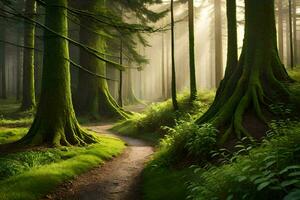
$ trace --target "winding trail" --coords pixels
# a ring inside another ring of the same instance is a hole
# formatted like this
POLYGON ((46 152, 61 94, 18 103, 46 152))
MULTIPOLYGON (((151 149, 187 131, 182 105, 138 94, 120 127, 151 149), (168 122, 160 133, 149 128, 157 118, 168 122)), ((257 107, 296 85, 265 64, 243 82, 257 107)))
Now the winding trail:
POLYGON ((145 164, 149 157, 153 152, 153 148, 143 141, 123 136, 116 135, 108 130, 113 126, 109 124, 110 125, 97 125, 86 127, 98 133, 111 135, 120 138, 126 142, 128 146, 120 156, 110 161, 107 161, 104 165, 94 169, 78 177, 74 180, 61 186, 53 193, 47 196, 48 199, 63 200, 137 200, 141 200, 142 196, 140 188, 141 174, 145 164))

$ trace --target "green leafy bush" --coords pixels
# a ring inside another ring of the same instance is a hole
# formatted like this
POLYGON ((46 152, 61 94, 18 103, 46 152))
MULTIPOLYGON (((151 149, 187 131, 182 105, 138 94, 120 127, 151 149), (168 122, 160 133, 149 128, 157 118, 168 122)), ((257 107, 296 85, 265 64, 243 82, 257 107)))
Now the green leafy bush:
MULTIPOLYGON (((234 159, 227 159, 226 164, 211 167, 207 170, 196 170, 197 180, 189 183, 190 199, 202 200, 203 199, 251 199, 255 200, 264 199, 284 199, 288 200, 293 199, 299 199, 300 181, 300 124, 295 122, 289 122, 283 123, 282 121, 277 123, 273 122, 272 128, 269 132, 272 137, 268 136, 258 148, 255 144, 249 151, 244 151, 239 155, 233 155, 234 159), (287 127, 282 129, 282 126, 287 127)), ((246 145, 243 149, 248 149, 246 145)))
MULTIPOLYGON (((174 111, 171 100, 170 99, 166 101, 158 103, 152 103, 149 107, 144 113, 140 114, 137 113, 130 117, 129 119, 122 121, 114 126, 113 130, 122 134, 138 137, 143 134, 151 134, 158 142, 158 139, 164 137, 167 133, 167 129, 164 129, 165 126, 172 127, 176 126, 176 121, 186 120, 191 115, 197 118, 197 116, 201 115, 207 110, 213 99, 214 95, 214 91, 207 91, 203 92, 199 92, 196 100, 191 103, 189 93, 185 93, 178 95, 179 111, 174 111)), ((148 139, 144 137, 143 139, 148 139)))
POLYGON ((187 119, 177 122, 175 128, 167 127, 163 127, 167 133, 165 137, 161 141, 159 145, 160 150, 158 154, 156 155, 156 159, 161 160, 158 162, 170 164, 183 157, 186 157, 186 154, 194 159, 204 161, 208 158, 210 153, 216 145, 216 138, 217 132, 215 128, 209 124, 205 124, 200 126, 194 123, 194 120, 190 115, 187 119))
POLYGON ((211 150, 215 147, 217 140, 216 142, 217 133, 218 131, 210 124, 206 124, 199 126, 194 124, 195 128, 194 131, 190 132, 187 142, 185 146, 190 154, 196 156, 207 156, 211 150))

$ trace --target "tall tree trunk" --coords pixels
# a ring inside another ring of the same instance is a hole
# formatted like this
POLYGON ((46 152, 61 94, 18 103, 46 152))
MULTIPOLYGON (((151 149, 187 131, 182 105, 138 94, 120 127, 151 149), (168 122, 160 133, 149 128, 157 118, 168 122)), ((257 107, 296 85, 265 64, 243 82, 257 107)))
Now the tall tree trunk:
MULTIPOLYGON (((122 108, 123 106, 123 73, 121 69, 119 72, 119 104, 122 108)), ((121 39, 120 44, 120 56, 119 54, 120 60, 119 62, 122 66, 123 64, 123 42, 121 39)))
POLYGON ((190 98, 192 101, 196 99, 197 93, 196 79, 195 58, 194 36, 194 0, 189 0, 188 3, 188 12, 189 36, 189 49, 190 73, 190 98))
POLYGON ((162 36, 162 49, 161 47, 162 51, 161 64, 162 71, 161 72, 162 76, 161 74, 162 78, 162 98, 165 99, 166 97, 166 90, 165 79, 166 75, 165 70, 165 35, 163 34, 165 34, 163 31, 162 36))
POLYGON ((267 127, 266 123, 268 120, 264 112, 268 107, 266 106, 276 102, 291 102, 290 93, 284 83, 291 81, 278 55, 275 18, 274 0, 245 0, 245 7, 246 11, 245 16, 246 20, 244 42, 240 59, 238 64, 227 78, 224 88, 215 99, 213 104, 205 114, 196 121, 199 123, 210 123, 221 130, 220 143, 225 143, 233 132, 240 139, 242 135, 251 137, 251 126, 249 129, 246 116, 251 112, 254 112, 253 117, 261 122, 265 126, 264 130, 255 130, 258 131, 265 131, 267 127))
POLYGON ((218 87, 223 77, 223 54, 222 35, 222 16, 221 3, 223 3, 219 0, 214 0, 214 7, 215 29, 215 70, 216 76, 215 74, 216 87, 218 87))
MULTIPOLYGON (((126 72, 126 84, 127 82, 125 90, 126 97, 125 100, 126 105, 131 105, 141 103, 139 99, 137 98, 133 89, 132 71, 131 70, 133 69, 128 69, 126 72)), ((131 64, 129 61, 129 66, 131 66, 131 64)))
MULTIPOLYGON (((68 41, 65 39, 51 32, 46 30, 44 40, 44 62, 41 94, 39 103, 34 121, 27 135, 18 142, 18 144, 37 145, 42 145, 47 144, 52 146, 69 145, 84 145, 90 143, 96 142, 96 139, 92 136, 83 131, 77 121, 73 107, 71 95, 70 74, 68 41)), ((67 16, 67 10, 65 9, 68 5, 66 0, 45 0, 45 25, 57 33, 67 38, 68 31, 67 16)))
POLYGON ((171 13, 171 57, 172 73, 171 88, 173 108, 176 110, 178 110, 177 94, 176 83, 176 75, 175 58, 175 39, 174 22, 174 0, 171 0, 171 9, 170 7, 171 13))
MULTIPOLYGON (((16 95, 16 99, 19 101, 21 98, 21 59, 24 58, 20 56, 22 55, 21 53, 22 49, 21 48, 17 48, 17 57, 16 55, 17 63, 17 86, 16 90, 17 94, 16 95)), ((19 34, 18 35, 18 45, 22 45, 21 38, 19 34)))
POLYGON ((289 6, 288 4, 289 10, 289 32, 290 48, 290 55, 291 65, 291 69, 295 68, 294 67, 294 49, 293 44, 294 46, 293 41, 293 32, 292 17, 292 3, 291 1, 293 0, 289 0, 289 6))
MULTIPOLYGON (((35 107, 36 102, 35 101, 35 94, 34 73, 34 58, 35 50, 34 52, 35 42, 35 25, 30 23, 25 23, 24 32, 24 45, 28 47, 30 47, 30 49, 28 48, 24 49, 23 66, 23 93, 21 109, 24 110, 29 110, 35 107)), ((30 18, 34 20, 36 13, 36 1, 34 0, 26 0, 25 9, 25 15, 30 18)))
MULTIPOLYGON (((84 72, 80 71, 79 73, 78 86, 77 96, 78 96, 79 105, 78 107, 79 113, 88 114, 92 113, 101 117, 105 118, 109 117, 114 118, 124 118, 128 115, 121 109, 112 96, 109 91, 108 85, 106 80, 92 77, 84 72)), ((106 76, 106 63, 91 55, 89 53, 82 49, 80 53, 80 64, 89 70, 99 75, 106 76)), ((105 38, 96 33, 91 32, 82 27, 81 26, 80 33, 80 37, 81 43, 93 48, 101 51, 99 52, 105 52, 105 44, 106 46, 105 38)), ((92 13, 95 13, 105 5, 105 0, 100 1, 86 0, 80 4, 81 9, 85 9, 92 13)), ((102 31, 96 23, 90 22, 89 26, 94 30, 95 30, 99 33, 102 31)), ((81 23, 83 24, 87 22, 89 18, 81 17, 81 23)))
MULTIPOLYGON (((6 52, 5 47, 6 46, 4 42, 1 42, 0 45, 0 58, 1 76, 1 97, 2 99, 6 99, 7 98, 7 94, 6 73, 6 67, 5 56, 6 52)), ((4 23, 3 27, 0 32, 0 36, 1 40, 5 41, 6 33, 6 27, 5 29, 6 24, 4 23)))
POLYGON ((297 65, 298 63, 298 50, 297 33, 297 0, 294 0, 293 3, 293 39, 294 43, 293 41, 294 53, 294 65, 297 65))
POLYGON ((282 0, 278 0, 277 2, 278 12, 278 41, 279 55, 281 59, 284 59, 283 52, 284 52, 283 43, 283 7, 282 0))
POLYGON ((227 24, 228 28, 227 29, 228 31, 227 36, 228 34, 227 49, 227 59, 225 75, 224 79, 221 82, 220 86, 218 90, 217 96, 221 94, 223 92, 224 88, 228 81, 231 74, 235 71, 238 64, 238 54, 237 33, 237 25, 236 4, 236 0, 226 0, 226 4, 227 24))

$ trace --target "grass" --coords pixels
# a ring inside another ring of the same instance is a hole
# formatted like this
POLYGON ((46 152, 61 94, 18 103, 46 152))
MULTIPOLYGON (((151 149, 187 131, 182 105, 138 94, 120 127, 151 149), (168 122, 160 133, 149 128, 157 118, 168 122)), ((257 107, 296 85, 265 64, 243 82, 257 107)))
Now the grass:
POLYGON ((143 185, 143 200, 164 200, 168 199, 177 200, 183 200, 188 195, 188 191, 186 186, 186 182, 192 179, 193 171, 190 169, 177 170, 168 168, 163 168, 149 167, 144 170, 143 175, 143 179, 147 181, 143 185))
POLYGON ((28 128, 5 128, 4 126, 2 129, 0 125, 0 144, 5 144, 10 143, 22 138, 27 132, 28 130, 28 128))
POLYGON ((192 103, 190 103, 189 97, 188 93, 184 93, 178 96, 179 110, 175 112, 172 106, 171 100, 167 100, 167 101, 150 105, 148 109, 142 114, 136 113, 129 119, 120 122, 116 124, 113 128, 114 131, 121 134, 146 140, 156 145, 161 137, 162 138, 166 133, 162 126, 168 126, 172 127, 175 126, 176 122, 182 119, 187 118, 192 115, 192 116, 196 117, 200 115, 207 110, 212 101, 214 97, 214 91, 204 91, 198 93, 197 100, 192 103))
POLYGON ((33 120, 33 117, 34 111, 20 111, 20 103, 19 103, 14 100, 9 99, 7 100, 0 100, 0 127, 9 127, 13 128, 18 127, 26 127, 30 126, 33 120))
POLYGON ((118 155, 125 147, 124 143, 118 139, 106 136, 101 136, 99 144, 91 145, 87 147, 76 147, 53 149, 43 151, 29 152, 24 152, 5 156, 0 158, 0 165, 6 166, 10 163, 8 170, 5 172, 1 172, 9 176, 0 182, 0 199, 5 200, 35 200, 41 198, 53 190, 59 185, 68 180, 72 179, 76 176, 89 170, 92 168, 104 163, 104 161, 118 155))
MULTIPOLYGON (((91 145, 84 147, 63 147, 59 148, 35 150, 15 153, 0 156, 0 200, 35 200, 40 199, 52 191, 58 186, 64 182, 69 180, 99 165, 121 153, 126 145, 119 139, 107 136, 98 136, 100 143, 91 145)), ((0 100, 0 144, 4 144, 13 142, 23 137, 27 132, 33 118, 33 111, 21 112, 19 110, 20 105, 16 102, 11 100, 0 100)))

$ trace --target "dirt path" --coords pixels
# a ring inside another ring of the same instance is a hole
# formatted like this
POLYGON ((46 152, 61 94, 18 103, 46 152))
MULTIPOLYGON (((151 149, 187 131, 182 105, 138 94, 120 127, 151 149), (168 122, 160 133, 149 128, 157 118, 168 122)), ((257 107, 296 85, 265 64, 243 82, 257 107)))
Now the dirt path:
POLYGON ((153 148, 145 143, 143 141, 131 138, 117 136, 107 130, 112 126, 110 125, 102 125, 98 126, 92 126, 87 128, 97 132, 116 136, 124 140, 128 145, 128 146, 122 155, 112 160, 107 162, 101 167, 96 168, 78 177, 73 181, 65 184, 60 187, 53 194, 47 195, 48 199, 65 200, 69 199, 72 200, 141 200, 140 182, 141 178, 140 176, 145 163, 149 157, 153 152, 153 148))

